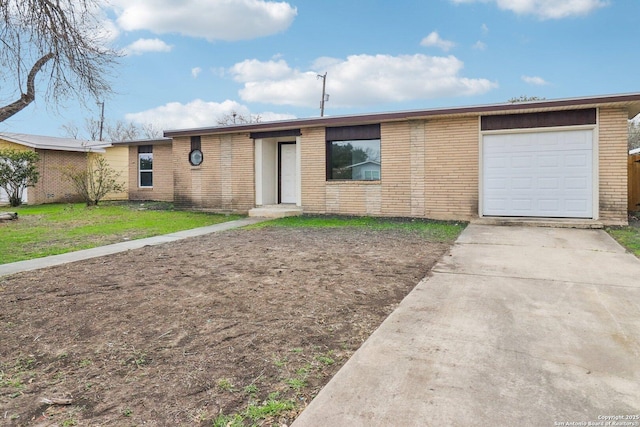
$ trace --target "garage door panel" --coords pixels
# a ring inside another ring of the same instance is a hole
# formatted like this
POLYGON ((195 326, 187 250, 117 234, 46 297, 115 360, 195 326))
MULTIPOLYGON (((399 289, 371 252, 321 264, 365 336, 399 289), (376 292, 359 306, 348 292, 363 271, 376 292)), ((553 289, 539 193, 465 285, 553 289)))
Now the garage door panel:
POLYGON ((565 179, 565 187, 569 190, 583 190, 588 191, 591 183, 587 176, 581 177, 569 177, 565 179))
POLYGON ((533 188, 533 180, 530 178, 513 178, 511 181, 512 187, 511 185, 511 189, 524 190, 529 190, 533 188))
POLYGON ((593 132, 589 130, 513 134, 485 135, 483 139, 483 215, 512 216, 577 217, 591 218, 593 206, 592 138, 593 132))
POLYGON ((487 180, 486 184, 488 189, 491 190, 503 190, 507 189, 507 179, 505 178, 495 178, 487 180))

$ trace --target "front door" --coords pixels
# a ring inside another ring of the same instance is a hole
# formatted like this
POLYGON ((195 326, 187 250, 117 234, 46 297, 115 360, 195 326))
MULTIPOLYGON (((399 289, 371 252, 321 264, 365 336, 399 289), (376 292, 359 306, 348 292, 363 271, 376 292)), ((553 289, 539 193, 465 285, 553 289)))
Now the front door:
POLYGON ((296 144, 293 142, 289 143, 285 142, 279 142, 279 149, 279 203, 288 204, 295 204, 297 196, 296 153, 296 144))

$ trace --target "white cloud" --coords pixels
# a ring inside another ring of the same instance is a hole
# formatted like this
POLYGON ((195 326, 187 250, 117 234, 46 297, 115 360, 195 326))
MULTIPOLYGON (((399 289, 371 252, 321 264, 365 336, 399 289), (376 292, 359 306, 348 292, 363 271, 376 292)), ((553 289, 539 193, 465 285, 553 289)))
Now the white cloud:
POLYGON ((281 32, 288 28, 297 14, 297 9, 288 3, 264 0, 183 0, 179 1, 171 0, 111 0, 120 27, 126 31, 147 30, 157 34, 174 33, 211 40, 225 40, 230 41, 251 39, 281 32))
POLYGON ((484 35, 488 34, 489 33, 489 29, 487 25, 483 23, 481 27, 481 30, 484 35))
POLYGON ((486 50, 487 46, 486 43, 485 43, 481 41, 477 41, 472 47, 477 50, 486 50))
POLYGON ((264 62, 253 59, 235 64, 229 71, 233 74, 236 81, 243 82, 247 82, 258 79, 275 80, 289 77, 293 74, 293 70, 287 65, 286 61, 282 60, 274 61, 272 60, 264 62))
POLYGON ((610 2, 609 0, 450 0, 457 4, 478 2, 489 3, 495 3, 500 9, 509 10, 520 15, 535 15, 542 19, 560 19, 575 16, 586 15, 599 8, 607 6, 610 2))
POLYGON ((152 52, 169 52, 172 50, 172 46, 167 44, 163 41, 157 38, 155 39, 140 39, 134 42, 128 46, 124 48, 124 53, 128 55, 141 55, 145 53, 152 52))
POLYGON ((202 72, 202 68, 200 67, 194 67, 193 69, 192 67, 191 73, 193 78, 198 78, 199 74, 202 72))
POLYGON ((455 46, 454 42, 442 39, 439 35, 437 31, 432 32, 426 37, 422 40, 420 44, 425 47, 434 46, 439 48, 446 52, 455 46))
POLYGON ((537 76, 524 76, 524 75, 520 77, 524 82, 533 85, 542 86, 550 84, 542 78, 537 76))
MULTIPOLYGON (((253 116, 248 107, 235 101, 227 100, 221 103, 204 101, 197 99, 186 104, 173 102, 144 111, 125 115, 126 120, 142 124, 152 124, 156 127, 163 130, 176 129, 182 129, 217 126, 217 121, 234 112, 245 117, 253 116)), ((295 118, 295 116, 270 112, 263 112, 258 114, 261 121, 285 120, 295 118)))
POLYGON ((385 55, 354 55, 342 60, 333 58, 320 58, 314 65, 323 64, 323 68, 317 71, 292 69, 282 60, 277 62, 250 60, 237 64, 229 70, 236 81, 244 83, 244 88, 240 90, 240 97, 246 102, 258 102, 282 105, 313 107, 319 103, 321 82, 316 75, 327 72, 327 92, 331 95, 330 102, 333 107, 348 107, 450 96, 482 94, 496 87, 497 83, 484 79, 467 78, 459 76, 464 64, 454 56, 442 57, 433 57, 420 54, 395 56, 385 55))

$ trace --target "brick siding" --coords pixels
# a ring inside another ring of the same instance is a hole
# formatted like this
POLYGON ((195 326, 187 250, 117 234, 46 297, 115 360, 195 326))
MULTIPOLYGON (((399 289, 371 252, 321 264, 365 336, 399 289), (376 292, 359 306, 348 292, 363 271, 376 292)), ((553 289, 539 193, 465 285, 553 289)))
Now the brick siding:
POLYGON ((464 117, 460 118, 446 118, 427 121, 425 128, 425 216, 432 219, 451 220, 468 220, 478 216, 479 178, 479 132, 478 117, 464 117))
POLYGON ((64 173, 65 169, 71 168, 81 170, 87 168, 87 154, 82 152, 75 152, 48 150, 35 150, 39 154, 38 169, 41 177, 35 187, 29 189, 28 196, 28 204, 35 204, 54 203, 67 202, 79 202, 83 200, 64 173))
POLYGON ((139 187, 138 152, 138 146, 130 146, 128 158, 129 168, 128 178, 129 188, 129 200, 173 201, 174 197, 173 157, 171 144, 155 144, 153 147, 153 187, 149 188, 139 187))
POLYGON ((188 155, 191 147, 189 138, 174 138, 173 143, 174 197, 176 206, 190 208, 229 212, 245 212, 254 207, 255 194, 254 189, 254 152, 253 141, 245 134, 232 134, 220 136, 201 136, 201 147, 204 159, 202 165, 195 167, 191 166, 188 160, 188 155))
POLYGON ((609 225, 627 224, 627 203, 628 191, 627 182, 628 128, 627 121, 628 113, 626 109, 616 108, 599 108, 598 129, 599 183, 599 198, 600 220, 609 225))

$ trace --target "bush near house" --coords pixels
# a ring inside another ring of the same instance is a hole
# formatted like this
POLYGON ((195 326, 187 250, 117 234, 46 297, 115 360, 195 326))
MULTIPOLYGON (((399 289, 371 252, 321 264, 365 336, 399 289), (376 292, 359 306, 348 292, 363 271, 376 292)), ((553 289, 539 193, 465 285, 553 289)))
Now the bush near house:
POLYGON ((37 183, 39 176, 37 169, 37 164, 39 157, 36 152, 11 149, 0 149, 0 187, 5 191, 8 196, 10 205, 16 207, 21 205, 23 193, 28 186, 33 186, 37 183))
POLYGON ((109 194, 113 193, 117 193, 125 191, 125 187, 120 181, 120 174, 110 167, 106 159, 99 155, 87 154, 87 165, 86 169, 78 169, 70 166, 64 171, 64 175, 71 183, 75 189, 85 202, 87 206, 97 206, 102 199, 109 194))

